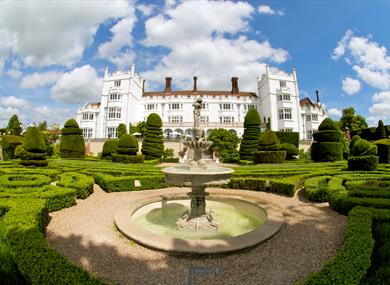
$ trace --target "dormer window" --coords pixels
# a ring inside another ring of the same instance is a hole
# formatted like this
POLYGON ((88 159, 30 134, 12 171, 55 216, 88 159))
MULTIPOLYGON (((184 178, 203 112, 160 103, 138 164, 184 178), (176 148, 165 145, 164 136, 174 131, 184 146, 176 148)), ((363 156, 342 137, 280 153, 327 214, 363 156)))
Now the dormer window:
POLYGON ((120 87, 121 85, 121 80, 115 80, 114 83, 115 88, 116 87, 120 87))

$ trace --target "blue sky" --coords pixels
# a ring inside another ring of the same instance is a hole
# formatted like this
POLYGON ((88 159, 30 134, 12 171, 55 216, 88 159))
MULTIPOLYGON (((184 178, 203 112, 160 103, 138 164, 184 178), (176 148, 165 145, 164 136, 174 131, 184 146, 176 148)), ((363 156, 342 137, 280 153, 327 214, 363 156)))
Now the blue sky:
POLYGON ((289 71, 296 67, 301 95, 313 97, 316 89, 320 91, 321 100, 327 107, 330 116, 337 119, 342 109, 352 106, 374 126, 379 118, 390 124, 390 39, 388 35, 390 3, 383 1, 226 1, 109 1, 0 1, 0 118, 0 127, 5 125, 12 114, 17 113, 25 124, 46 120, 50 123, 62 123, 74 115, 78 105, 99 100, 104 67, 108 66, 110 70, 127 69, 132 63, 136 63, 136 71, 147 79, 147 90, 161 89, 165 76, 172 76, 174 88, 190 89, 192 76, 198 76, 199 89, 229 89, 231 76, 238 76, 240 90, 256 91, 256 78, 262 74, 265 64, 289 71))

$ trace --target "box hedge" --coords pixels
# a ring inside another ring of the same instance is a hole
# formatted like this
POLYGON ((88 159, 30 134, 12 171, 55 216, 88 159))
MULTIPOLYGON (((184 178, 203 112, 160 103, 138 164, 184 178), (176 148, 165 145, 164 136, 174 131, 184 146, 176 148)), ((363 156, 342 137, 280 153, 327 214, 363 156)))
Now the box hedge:
POLYGON ((23 149, 20 149, 20 156, 21 160, 20 164, 27 166, 36 166, 38 167, 43 166, 47 166, 48 163, 46 159, 46 145, 43 137, 41 133, 37 127, 32 127, 28 129, 26 134, 23 146, 23 149))
POLYGON ((143 155, 129 155, 113 153, 112 155, 111 153, 112 160, 113 162, 120 163, 143 163, 145 158, 145 156, 143 155))
POLYGON ((314 142, 311 147, 311 158, 313 161, 320 162, 327 162, 338 161, 343 159, 343 144, 338 142, 314 142))
POLYGON ((269 163, 283 163, 286 157, 286 151, 282 150, 280 151, 254 151, 253 156, 254 163, 258 164, 269 163))
POLYGON ((379 140, 374 143, 377 147, 378 154, 379 158, 379 163, 390 163, 390 139, 381 139, 383 140, 379 140))
POLYGON ((108 139, 103 145, 101 158, 104 159, 111 159, 111 155, 114 153, 116 153, 119 141, 119 139, 108 139))
POLYGON ((372 155, 366 155, 364 156, 353 156, 348 158, 348 166, 349 170, 364 170, 369 171, 377 169, 379 160, 378 156, 372 155))
POLYGON ((286 159, 293 159, 299 154, 299 150, 295 145, 288 143, 282 143, 281 146, 281 150, 287 151, 286 152, 286 159))
POLYGON ((61 131, 60 154, 60 158, 85 158, 85 144, 84 140, 82 136, 82 131, 79 127, 77 123, 74 119, 70 119, 65 123, 64 127, 61 131))
POLYGON ((2 135, 0 139, 1 146, 3 153, 3 158, 4 160, 13 159, 15 158, 14 153, 15 155, 15 150, 18 145, 22 145, 24 142, 24 138, 23 136, 13 135, 2 135))
POLYGON ((295 145, 297 147, 299 147, 299 132, 289 132, 277 131, 275 132, 277 137, 281 144, 282 143, 287 143, 295 145))

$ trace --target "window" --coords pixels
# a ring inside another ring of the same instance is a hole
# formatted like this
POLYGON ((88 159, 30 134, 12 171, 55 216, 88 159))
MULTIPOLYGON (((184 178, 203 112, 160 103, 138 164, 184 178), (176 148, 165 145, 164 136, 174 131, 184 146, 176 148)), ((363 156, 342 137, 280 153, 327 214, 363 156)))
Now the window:
POLYGON ((83 137, 86 138, 92 138, 93 129, 89 128, 84 128, 83 131, 83 137))
POLYGON ((286 88, 286 81, 279 81, 280 88, 286 88))
POLYGON ((118 101, 122 99, 122 94, 117 93, 113 93, 109 95, 109 100, 112 101, 118 101))
POLYGON ((308 140, 312 140, 313 138, 312 137, 314 130, 307 130, 307 134, 306 139, 308 140))
POLYGON ((312 121, 318 121, 318 115, 317 114, 313 114, 312 117, 312 121))
POLYGON ((121 108, 117 108, 113 107, 115 108, 109 108, 108 111, 108 118, 111 119, 120 119, 121 117, 121 108))
POLYGON ((116 87, 120 87, 121 85, 121 80, 117 80, 115 81, 114 82, 114 86, 116 87))
POLYGON ((247 110, 253 109, 257 109, 257 106, 253 104, 249 104, 247 108, 249 109, 247 110))
POLYGON ((155 108, 155 104, 149 104, 145 105, 145 110, 154 110, 155 108))
POLYGON ((178 110, 182 109, 182 104, 176 103, 171 103, 173 104, 169 104, 169 109, 174 110, 178 110))
POLYGON ((234 117, 226 116, 221 116, 220 119, 220 123, 225 124, 235 123, 234 122, 234 117))
POLYGON ((284 128, 286 129, 282 129, 279 131, 286 132, 291 132, 294 130, 291 128, 284 128))
POLYGON ((278 100, 281 101, 291 101, 290 94, 282 94, 278 95, 278 100))
POLYGON ((307 122, 311 121, 311 115, 306 115, 306 121, 309 121, 307 122))
POLYGON ((82 116, 82 120, 93 120, 94 116, 94 114, 92 113, 83 113, 82 116))
POLYGON ((168 119, 169 122, 172 123, 178 123, 183 121, 183 117, 181 116, 169 116, 168 119))
POLYGON ((116 138, 117 136, 117 128, 115 127, 108 127, 107 130, 107 134, 108 138, 116 138))
POLYGON ((292 116, 291 109, 287 108, 281 108, 283 109, 279 109, 279 118, 280 120, 287 119, 292 119, 292 116))
POLYGON ((233 108, 232 109, 232 104, 228 103, 222 103, 224 104, 220 104, 220 110, 232 110, 233 108))
POLYGON ((200 118, 200 122, 203 123, 208 123, 209 121, 209 116, 201 116, 200 118))
POLYGON ((209 104, 207 103, 202 103, 202 109, 207 109, 205 110, 209 109, 209 104))

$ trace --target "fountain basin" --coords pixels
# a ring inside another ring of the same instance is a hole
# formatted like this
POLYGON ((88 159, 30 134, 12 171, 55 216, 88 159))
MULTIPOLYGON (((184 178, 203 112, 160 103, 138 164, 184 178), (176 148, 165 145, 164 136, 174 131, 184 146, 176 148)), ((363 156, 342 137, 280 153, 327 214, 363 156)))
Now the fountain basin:
POLYGON ((219 217, 221 224, 217 233, 213 232, 187 232, 180 230, 174 230, 175 225, 174 221, 175 211, 179 212, 186 207, 188 207, 189 201, 188 197, 184 195, 175 195, 165 198, 167 202, 166 206, 171 215, 167 217, 158 217, 163 211, 161 207, 162 196, 152 197, 136 201, 135 205, 124 207, 118 210, 115 216, 115 223, 119 231, 127 237, 147 247, 177 253, 206 254, 212 254, 236 251, 249 247, 251 247, 268 239, 278 232, 283 223, 283 214, 271 206, 251 197, 217 195, 209 196, 207 203, 208 207, 213 208, 218 212, 217 208, 223 208, 222 215, 227 215, 226 219, 219 217), (235 215, 241 216, 240 220, 233 218, 229 213, 229 211, 235 215), (222 225, 225 221, 230 219, 230 225, 222 225), (243 228, 240 228, 239 223, 243 224, 243 228), (156 226, 151 228, 151 224, 156 226))

